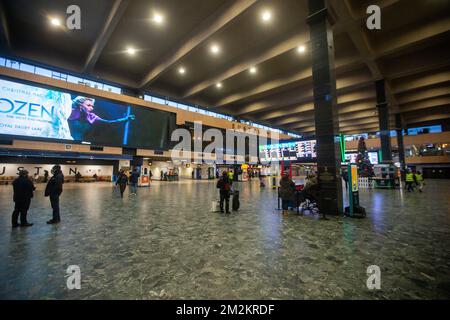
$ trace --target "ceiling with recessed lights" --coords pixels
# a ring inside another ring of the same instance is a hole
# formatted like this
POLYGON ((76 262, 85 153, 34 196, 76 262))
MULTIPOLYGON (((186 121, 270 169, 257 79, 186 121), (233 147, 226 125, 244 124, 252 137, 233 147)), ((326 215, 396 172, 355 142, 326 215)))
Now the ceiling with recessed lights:
MULTIPOLYGON (((156 93, 221 112, 307 135, 314 135, 314 114, 309 31, 306 21, 308 10, 307 0, 112 0, 5 0, 0 3, 1 22, 0 35, 2 54, 48 65, 116 83, 126 87, 156 93), (81 8, 81 30, 65 30, 66 8, 75 3, 81 8)), ((400 113, 406 126, 433 123, 450 120, 450 0, 330 0, 330 13, 335 43, 335 59, 340 131, 351 134, 378 130, 374 81, 385 77, 393 127, 394 113, 400 113), (374 3, 382 8, 382 30, 369 31, 366 27, 366 8, 374 3)))

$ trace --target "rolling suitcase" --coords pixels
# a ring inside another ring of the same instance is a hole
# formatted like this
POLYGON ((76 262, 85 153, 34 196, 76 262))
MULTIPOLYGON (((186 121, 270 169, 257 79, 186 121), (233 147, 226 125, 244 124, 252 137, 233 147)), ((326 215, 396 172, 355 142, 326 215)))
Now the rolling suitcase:
POLYGON ((232 210, 235 211, 239 210, 240 205, 239 196, 239 191, 236 190, 232 192, 232 210))

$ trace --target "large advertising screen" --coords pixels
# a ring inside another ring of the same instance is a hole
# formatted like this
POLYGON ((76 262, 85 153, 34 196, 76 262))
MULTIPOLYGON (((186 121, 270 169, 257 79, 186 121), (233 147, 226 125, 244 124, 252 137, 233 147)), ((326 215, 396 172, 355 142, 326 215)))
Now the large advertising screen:
POLYGON ((264 162, 285 160, 298 161, 312 161, 317 157, 316 152, 316 140, 306 140, 308 141, 303 141, 287 142, 283 143, 260 146, 260 159, 264 162))
POLYGON ((87 142, 100 145, 123 146, 145 148, 165 149, 169 142, 171 130, 175 127, 175 114, 141 107, 128 105, 88 96, 82 94, 66 92, 0 79, 0 135, 4 135, 42 139, 52 139, 79 142, 87 142))

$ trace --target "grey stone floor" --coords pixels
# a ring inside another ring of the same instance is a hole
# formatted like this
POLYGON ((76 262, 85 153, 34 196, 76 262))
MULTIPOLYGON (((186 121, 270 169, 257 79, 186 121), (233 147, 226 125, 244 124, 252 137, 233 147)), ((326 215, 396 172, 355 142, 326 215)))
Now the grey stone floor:
POLYGON ((450 181, 429 181, 423 194, 383 190, 361 192, 361 204, 365 206, 369 214, 366 219, 332 218, 328 221, 321 221, 310 215, 282 217, 276 207, 275 191, 269 189, 261 190, 257 181, 237 185, 241 192, 241 210, 228 216, 210 212, 210 202, 218 196, 213 182, 183 181, 176 183, 155 182, 150 189, 139 189, 137 197, 128 195, 122 200, 109 184, 67 184, 61 199, 62 223, 54 226, 44 224, 50 216, 49 200, 43 197, 43 185, 39 186, 31 207, 29 220, 36 224, 30 228, 14 229, 10 228, 10 215, 13 208, 11 186, 0 186, 0 298, 7 299, 410 299, 450 299, 450 218, 449 205, 450 181), (80 290, 68 290, 66 286, 66 270, 69 265, 80 265, 82 281, 80 290), (367 268, 370 264, 381 267, 381 291, 371 291, 366 288, 367 268))

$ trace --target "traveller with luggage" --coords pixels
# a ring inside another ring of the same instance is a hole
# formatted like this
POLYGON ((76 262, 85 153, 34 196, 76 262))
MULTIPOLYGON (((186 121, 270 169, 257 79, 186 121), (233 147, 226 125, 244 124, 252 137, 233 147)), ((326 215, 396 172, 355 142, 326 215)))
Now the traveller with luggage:
POLYGON ((217 183, 216 187, 219 189, 220 197, 220 212, 224 214, 224 201, 225 203, 225 207, 226 213, 230 213, 229 208, 229 203, 231 191, 232 184, 232 180, 230 179, 228 173, 224 171, 222 176, 217 183))

